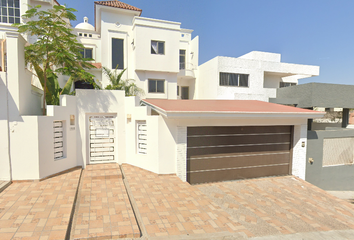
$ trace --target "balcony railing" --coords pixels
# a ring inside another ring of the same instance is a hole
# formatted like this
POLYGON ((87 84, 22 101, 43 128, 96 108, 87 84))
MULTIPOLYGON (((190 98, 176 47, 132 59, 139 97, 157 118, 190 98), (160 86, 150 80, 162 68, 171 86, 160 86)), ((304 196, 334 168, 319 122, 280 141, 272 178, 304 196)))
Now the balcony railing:
POLYGON ((181 61, 179 69, 182 70, 194 70, 196 69, 194 65, 195 64, 182 62, 181 61))

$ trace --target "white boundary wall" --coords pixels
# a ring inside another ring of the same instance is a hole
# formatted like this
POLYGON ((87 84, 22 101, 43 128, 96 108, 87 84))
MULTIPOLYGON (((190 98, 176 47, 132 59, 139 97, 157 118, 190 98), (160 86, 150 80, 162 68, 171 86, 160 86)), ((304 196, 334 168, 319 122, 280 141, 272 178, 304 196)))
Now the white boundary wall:
POLYGON ((10 135, 12 168, 13 180, 30 180, 41 179, 57 173, 77 166, 76 157, 76 123, 70 126, 70 115, 76 116, 76 99, 72 96, 61 96, 61 106, 47 106, 47 116, 21 116, 21 121, 12 121, 10 124, 10 135), (54 160, 54 138, 53 121, 64 121, 64 158, 54 160))

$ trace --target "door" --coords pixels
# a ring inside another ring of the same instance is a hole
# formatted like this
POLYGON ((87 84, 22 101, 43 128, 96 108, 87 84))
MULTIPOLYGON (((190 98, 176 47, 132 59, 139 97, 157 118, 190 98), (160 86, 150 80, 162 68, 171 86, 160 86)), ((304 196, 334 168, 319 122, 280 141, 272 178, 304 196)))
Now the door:
POLYGON ((188 86, 186 87, 181 87, 181 99, 189 99, 189 87, 188 86))
POLYGON ((291 157, 293 126, 249 126, 245 127, 187 127, 187 181, 192 184, 199 183, 223 181, 261 177, 269 176, 286 175, 291 174, 291 157))
POLYGON ((89 163, 100 163, 115 162, 115 152, 116 148, 115 137, 115 116, 109 115, 99 115, 95 116, 89 116, 89 163))

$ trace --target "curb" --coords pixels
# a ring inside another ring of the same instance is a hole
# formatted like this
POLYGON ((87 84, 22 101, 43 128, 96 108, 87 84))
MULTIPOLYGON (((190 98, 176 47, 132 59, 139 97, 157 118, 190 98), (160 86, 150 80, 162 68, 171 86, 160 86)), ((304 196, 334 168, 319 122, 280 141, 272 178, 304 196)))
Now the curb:
POLYGON ((149 236, 146 229, 139 211, 138 208, 137 204, 132 193, 128 182, 125 176, 124 170, 122 165, 119 165, 122 174, 123 180, 123 182, 125 186, 130 203, 132 207, 133 212, 139 228, 141 234, 141 238, 144 239, 148 238, 149 236))
POLYGON ((0 193, 4 191, 7 187, 9 187, 12 183, 10 180, 9 182, 5 184, 5 185, 0 188, 0 193))
POLYGON ((73 239, 72 229, 76 219, 77 214, 75 214, 78 208, 79 201, 78 203, 77 198, 78 200, 79 196, 81 193, 82 180, 84 169, 81 169, 81 171, 80 175, 76 192, 73 204, 67 229, 66 233, 65 240, 68 240, 73 239))

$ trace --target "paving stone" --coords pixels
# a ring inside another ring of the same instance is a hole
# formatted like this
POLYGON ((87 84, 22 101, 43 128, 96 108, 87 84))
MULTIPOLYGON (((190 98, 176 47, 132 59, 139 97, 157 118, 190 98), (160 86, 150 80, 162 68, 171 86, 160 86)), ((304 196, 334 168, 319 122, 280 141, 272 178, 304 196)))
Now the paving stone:
POLYGON ((69 221, 70 215, 65 213, 70 213, 73 203, 80 175, 81 169, 76 169, 41 181, 17 182, 13 183, 0 194, 0 209, 3 209, 0 213, 0 239, 4 240, 14 238, 20 238, 38 239, 49 235, 49 239, 64 239, 69 221), (69 206, 69 212, 66 210, 69 206))

